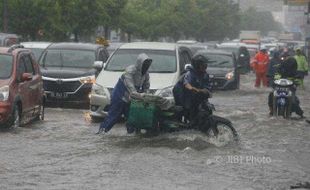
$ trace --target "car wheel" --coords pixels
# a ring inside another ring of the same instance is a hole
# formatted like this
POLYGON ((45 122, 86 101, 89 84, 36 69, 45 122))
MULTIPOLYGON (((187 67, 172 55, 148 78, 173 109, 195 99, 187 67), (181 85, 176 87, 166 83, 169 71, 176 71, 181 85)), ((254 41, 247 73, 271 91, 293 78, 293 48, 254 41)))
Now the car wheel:
POLYGON ((39 118, 39 119, 43 121, 45 116, 45 107, 43 103, 40 107, 39 118))
POLYGON ((21 116, 19 106, 16 104, 15 103, 13 110, 12 120, 11 127, 15 128, 20 127, 21 121, 21 116))

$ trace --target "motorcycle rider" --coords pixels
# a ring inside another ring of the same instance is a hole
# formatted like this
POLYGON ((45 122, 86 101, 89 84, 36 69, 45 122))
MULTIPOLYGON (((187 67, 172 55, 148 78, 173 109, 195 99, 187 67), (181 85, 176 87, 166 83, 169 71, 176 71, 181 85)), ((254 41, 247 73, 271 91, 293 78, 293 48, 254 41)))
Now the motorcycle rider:
POLYGON ((270 61, 268 68, 267 74, 268 82, 268 86, 272 87, 273 85, 273 83, 275 75, 279 70, 281 63, 280 53, 278 51, 274 51, 273 54, 273 56, 270 61))
MULTIPOLYGON (((123 114, 127 115, 131 95, 139 96, 139 94, 147 91, 150 87, 149 76, 148 70, 153 60, 147 56, 144 52, 138 55, 137 60, 135 65, 131 65, 126 68, 124 74, 122 74, 113 90, 111 100, 111 104, 109 109, 108 114, 104 121, 100 125, 99 130, 97 134, 104 132, 102 131, 107 132, 111 129, 121 116, 123 114)), ((130 133, 134 132, 133 128, 127 127, 127 132, 130 133)))
POLYGON ((192 65, 187 68, 187 71, 183 77, 176 84, 173 89, 173 93, 176 106, 183 106, 183 115, 185 119, 190 121, 196 116, 198 109, 198 105, 200 105, 203 100, 202 96, 206 96, 211 97, 211 91, 209 79, 209 76, 206 71, 209 62, 214 62, 209 60, 210 59, 198 53, 192 57, 192 65))
MULTIPOLYGON (((297 63, 294 57, 290 56, 288 52, 283 52, 281 56, 281 59, 282 61, 280 66, 276 72, 275 76, 274 77, 275 80, 282 78, 288 79, 294 82, 295 80, 296 75, 297 71, 297 63)), ((291 90, 293 94, 292 103, 292 112, 294 112, 302 118, 304 118, 303 114, 303 110, 301 108, 299 104, 300 104, 298 97, 296 95, 296 86, 292 86, 291 90)), ((273 93, 271 92, 268 97, 268 104, 271 117, 273 114, 273 93)))

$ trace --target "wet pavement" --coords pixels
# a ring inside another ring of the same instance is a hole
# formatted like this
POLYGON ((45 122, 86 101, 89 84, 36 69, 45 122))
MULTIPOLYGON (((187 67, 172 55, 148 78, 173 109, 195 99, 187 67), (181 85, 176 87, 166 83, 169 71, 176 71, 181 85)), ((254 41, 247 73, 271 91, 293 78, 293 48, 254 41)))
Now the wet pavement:
MULTIPOLYGON (((215 114, 230 119, 240 136, 240 142, 224 146, 220 146, 199 132, 193 131, 185 131, 161 135, 153 138, 145 138, 127 134, 123 123, 119 123, 108 134, 96 135, 99 123, 91 123, 87 110, 52 108, 46 108, 46 120, 33 123, 21 128, 0 131, 0 190, 31 189, 112 189, 178 189, 182 190, 195 189, 245 189, 249 190, 264 189, 288 189, 297 183, 310 181, 310 125, 295 115, 290 120, 268 116, 267 102, 268 88, 257 89, 253 87, 255 77, 251 74, 242 77, 241 90, 217 92, 210 101, 215 104, 217 110, 215 114)), ((306 90, 297 92, 306 116, 310 116, 310 76, 305 80, 306 90)))

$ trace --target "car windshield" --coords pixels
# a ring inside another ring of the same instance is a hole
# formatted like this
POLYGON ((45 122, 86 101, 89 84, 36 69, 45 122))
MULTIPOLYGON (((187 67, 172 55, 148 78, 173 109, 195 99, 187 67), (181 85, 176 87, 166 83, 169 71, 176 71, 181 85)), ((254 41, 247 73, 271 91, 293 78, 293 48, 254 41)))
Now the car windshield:
POLYGON ((0 79, 6 79, 10 77, 12 72, 12 65, 13 67, 12 60, 12 56, 10 55, 6 55, 0 54, 0 79))
POLYGON ((86 50, 48 50, 44 58, 40 63, 41 65, 53 67, 68 67, 83 68, 87 68, 92 67, 93 64, 96 58, 95 56, 95 52, 94 51, 86 50))
POLYGON ((119 49, 119 50, 115 52, 109 61, 107 66, 105 70, 112 71, 124 71, 127 66, 131 65, 136 64, 137 58, 139 54, 144 53, 145 53, 153 60, 149 70, 150 73, 171 73, 176 72, 176 55, 174 51, 166 50, 155 50, 135 49, 119 49))
POLYGON ((234 64, 232 56, 221 54, 213 54, 209 53, 205 55, 211 60, 215 62, 209 63, 208 62, 208 67, 215 67, 226 68, 230 68, 234 67, 234 64))
POLYGON ((228 52, 232 52, 236 54, 237 56, 239 48, 240 47, 219 47, 217 48, 228 52))
POLYGON ((44 50, 45 49, 39 48, 29 48, 27 49, 31 49, 31 50, 33 53, 37 61, 38 59, 39 61, 40 56, 44 50))

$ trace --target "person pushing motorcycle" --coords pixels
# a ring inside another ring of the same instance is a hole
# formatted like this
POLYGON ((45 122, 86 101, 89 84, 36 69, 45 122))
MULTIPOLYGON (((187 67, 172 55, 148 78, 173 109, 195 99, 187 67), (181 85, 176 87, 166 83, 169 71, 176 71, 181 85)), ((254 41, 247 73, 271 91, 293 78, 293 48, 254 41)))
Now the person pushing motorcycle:
POLYGON ((202 97, 206 96, 210 97, 212 96, 211 91, 209 77, 208 73, 206 72, 208 63, 215 61, 211 61, 206 57, 198 53, 192 57, 192 63, 188 68, 187 66, 187 71, 183 77, 177 82, 173 89, 173 93, 176 106, 183 106, 183 111, 182 115, 186 118, 184 119, 191 121, 195 117, 198 110, 198 105, 205 99, 202 97))

